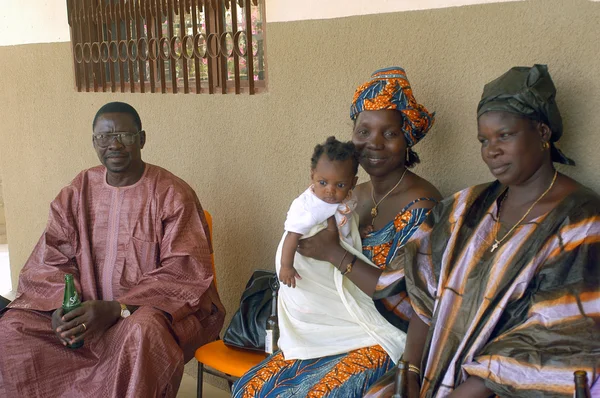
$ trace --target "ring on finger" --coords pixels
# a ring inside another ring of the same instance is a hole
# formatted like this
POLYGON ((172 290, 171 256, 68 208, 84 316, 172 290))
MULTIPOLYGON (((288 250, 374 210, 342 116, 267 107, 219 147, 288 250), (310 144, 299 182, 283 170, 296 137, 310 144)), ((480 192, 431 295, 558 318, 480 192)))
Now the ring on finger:
POLYGON ((81 327, 82 325, 84 329, 84 331, 87 331, 87 325, 86 327, 85 323, 81 323, 81 327))

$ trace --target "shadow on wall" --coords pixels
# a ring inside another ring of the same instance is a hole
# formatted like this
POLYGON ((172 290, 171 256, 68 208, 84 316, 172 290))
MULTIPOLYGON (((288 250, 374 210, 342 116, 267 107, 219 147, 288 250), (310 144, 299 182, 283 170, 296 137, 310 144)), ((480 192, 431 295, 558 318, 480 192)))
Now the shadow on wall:
POLYGON ((0 245, 4 245, 7 244, 6 231, 6 223, 4 211, 4 206, 2 186, 2 180, 0 177, 0 245))
POLYGON ((12 290, 9 258, 6 231, 6 224, 4 210, 4 204, 2 190, 2 181, 0 178, 0 295, 4 296, 12 290))

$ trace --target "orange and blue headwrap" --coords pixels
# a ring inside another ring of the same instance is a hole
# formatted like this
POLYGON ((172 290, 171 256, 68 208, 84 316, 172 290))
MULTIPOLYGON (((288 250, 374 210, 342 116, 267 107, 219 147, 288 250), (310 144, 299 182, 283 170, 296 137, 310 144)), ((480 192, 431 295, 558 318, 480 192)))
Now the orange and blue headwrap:
POLYGON ((430 112, 422 105, 416 102, 404 70, 398 66, 378 70, 373 73, 370 81, 358 87, 354 95, 350 112, 351 119, 355 121, 361 111, 383 110, 387 109, 398 110, 403 116, 403 124, 402 129, 409 147, 413 146, 423 138, 432 126, 435 120, 435 114, 430 112))

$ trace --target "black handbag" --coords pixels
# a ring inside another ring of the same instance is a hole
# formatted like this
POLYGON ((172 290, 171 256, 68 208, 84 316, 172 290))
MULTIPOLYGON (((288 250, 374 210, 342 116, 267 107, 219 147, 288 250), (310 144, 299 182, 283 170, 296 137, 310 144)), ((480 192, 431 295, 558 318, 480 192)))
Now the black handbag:
POLYGON ((272 271, 260 270, 256 270, 252 275, 245 288, 240 300, 240 305, 238 310, 234 315, 229 325, 224 334, 223 341, 226 345, 233 347, 265 352, 265 331, 267 320, 271 313, 271 305, 273 297, 273 292, 279 288, 279 282, 276 273, 272 271))
POLYGON ((2 296, 0 296, 0 318, 4 312, 5 308, 12 302, 2 296))

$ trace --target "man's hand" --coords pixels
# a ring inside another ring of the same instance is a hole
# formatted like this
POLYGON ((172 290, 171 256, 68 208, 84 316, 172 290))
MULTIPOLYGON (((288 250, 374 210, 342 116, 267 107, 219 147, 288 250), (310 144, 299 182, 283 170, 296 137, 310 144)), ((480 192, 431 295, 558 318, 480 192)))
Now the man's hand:
POLYGON ((63 310, 62 308, 58 308, 53 312, 52 317, 52 329, 55 333, 57 337, 65 347, 68 343, 68 341, 60 336, 60 334, 58 331, 59 327, 61 327, 66 323, 62 321, 63 314, 63 310))
MULTIPOLYGON (((92 335, 100 336, 107 330, 116 323, 120 316, 121 309, 119 303, 115 301, 92 300, 83 302, 81 306, 61 317, 62 324, 58 326, 55 330, 61 339, 69 344, 74 344, 92 335)), ((55 327, 54 322, 55 315, 59 310, 62 315, 62 309, 58 309, 53 316, 53 328, 55 327)))

